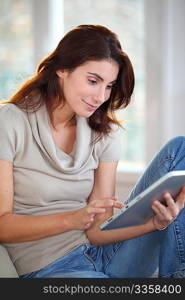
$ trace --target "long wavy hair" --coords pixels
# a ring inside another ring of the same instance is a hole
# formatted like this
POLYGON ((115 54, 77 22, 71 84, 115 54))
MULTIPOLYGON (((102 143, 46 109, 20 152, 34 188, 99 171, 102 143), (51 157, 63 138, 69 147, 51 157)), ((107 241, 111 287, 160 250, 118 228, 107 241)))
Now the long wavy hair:
POLYGON ((134 87, 135 81, 132 64, 128 56, 122 49, 118 38, 116 34, 107 28, 101 25, 79 25, 66 33, 54 51, 42 60, 38 66, 36 74, 27 80, 23 84, 11 98, 3 102, 13 103, 22 109, 36 111, 45 103, 51 121, 52 123, 52 114, 55 109, 62 104, 64 104, 65 98, 61 89, 56 71, 64 69, 70 71, 72 71, 79 66, 88 61, 98 61, 107 59, 111 59, 117 62, 119 66, 119 71, 116 83, 113 87, 109 99, 100 106, 88 119, 89 126, 99 134, 100 136, 109 133, 111 129, 111 123, 119 124, 119 122, 116 118, 115 111, 121 108, 125 108, 130 102, 134 87), (39 93, 41 97, 35 97, 39 93))

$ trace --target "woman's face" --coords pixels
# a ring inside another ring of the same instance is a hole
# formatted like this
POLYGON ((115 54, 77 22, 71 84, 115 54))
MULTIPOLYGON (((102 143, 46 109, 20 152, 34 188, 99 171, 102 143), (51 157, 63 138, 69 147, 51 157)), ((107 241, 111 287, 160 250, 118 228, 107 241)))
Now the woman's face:
POLYGON ((57 74, 59 78, 59 83, 65 97, 66 102, 64 108, 66 107, 69 110, 74 113, 87 118, 91 116, 99 106, 109 99, 111 92, 113 86, 117 78, 119 70, 118 64, 113 60, 103 60, 99 61, 89 61, 80 66, 76 68, 71 72, 67 70, 58 70, 57 74))

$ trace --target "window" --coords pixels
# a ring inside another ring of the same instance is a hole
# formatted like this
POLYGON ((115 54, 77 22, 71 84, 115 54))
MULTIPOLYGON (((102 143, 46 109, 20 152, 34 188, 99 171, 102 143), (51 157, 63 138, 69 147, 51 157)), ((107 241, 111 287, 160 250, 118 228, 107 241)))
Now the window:
POLYGON ((1 0, 0 3, 0 34, 1 38, 0 51, 0 99, 4 99, 9 97, 15 90, 18 85, 26 78, 28 77, 33 70, 33 47, 32 28, 31 5, 31 1, 27 0, 1 0))

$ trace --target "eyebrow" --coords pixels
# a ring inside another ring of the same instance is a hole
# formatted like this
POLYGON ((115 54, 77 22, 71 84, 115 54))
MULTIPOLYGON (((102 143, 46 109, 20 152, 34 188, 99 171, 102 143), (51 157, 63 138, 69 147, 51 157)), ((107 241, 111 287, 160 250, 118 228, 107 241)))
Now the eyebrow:
MULTIPOLYGON (((102 81, 104 81, 104 79, 98 74, 97 73, 87 72, 87 73, 92 75, 98 78, 102 81)), ((117 81, 115 80, 114 80, 109 83, 114 83, 117 81)))

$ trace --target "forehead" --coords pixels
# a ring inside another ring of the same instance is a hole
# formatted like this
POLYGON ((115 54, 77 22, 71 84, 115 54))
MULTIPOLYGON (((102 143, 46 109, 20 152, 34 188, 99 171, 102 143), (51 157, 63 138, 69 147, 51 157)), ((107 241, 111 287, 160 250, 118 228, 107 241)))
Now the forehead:
POLYGON ((110 60, 90 61, 88 61, 83 64, 75 69, 77 72, 90 73, 95 73, 99 75, 103 80, 110 82, 116 80, 119 70, 119 66, 117 62, 111 59, 110 60))

